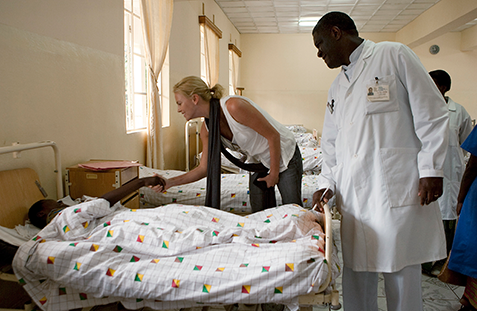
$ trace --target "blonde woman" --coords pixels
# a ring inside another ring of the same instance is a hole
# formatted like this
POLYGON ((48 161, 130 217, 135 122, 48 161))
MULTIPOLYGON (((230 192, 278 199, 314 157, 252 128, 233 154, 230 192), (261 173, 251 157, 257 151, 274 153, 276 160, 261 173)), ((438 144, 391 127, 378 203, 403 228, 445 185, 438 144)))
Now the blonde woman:
POLYGON ((293 135, 287 128, 275 120, 265 111, 246 97, 232 95, 223 97, 224 89, 218 84, 211 88, 201 79, 195 76, 190 76, 183 79, 174 86, 173 90, 178 108, 178 112, 183 114, 186 120, 201 117, 206 118, 206 122, 202 125, 200 135, 203 146, 202 158, 198 167, 187 173, 170 179, 165 179, 165 187, 159 186, 155 190, 164 191, 171 187, 193 182, 207 176, 207 192, 205 205, 220 208, 220 150, 227 156, 226 148, 242 153, 249 164, 234 162, 241 167, 251 171, 250 178, 250 199, 253 212, 276 206, 274 186, 278 186, 284 204, 295 203, 301 205, 301 182, 303 169, 301 156, 293 135))

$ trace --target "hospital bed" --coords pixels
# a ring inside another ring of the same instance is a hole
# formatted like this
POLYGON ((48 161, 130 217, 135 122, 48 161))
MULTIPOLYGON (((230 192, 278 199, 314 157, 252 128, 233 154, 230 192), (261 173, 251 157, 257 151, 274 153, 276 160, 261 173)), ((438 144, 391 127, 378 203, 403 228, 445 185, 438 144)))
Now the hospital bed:
MULTIPOLYGON (((159 193, 147 188, 140 189, 140 203, 142 207, 154 207, 162 205, 174 203, 196 205, 204 205, 206 192, 206 177, 200 180, 189 184, 171 187, 164 193, 159 193)), ((231 173, 221 174, 221 209, 227 211, 242 214, 247 214, 251 213, 251 209, 249 195, 249 177, 248 173, 241 173, 235 174, 231 173)), ((302 203, 303 207, 311 208, 313 193, 318 190, 318 175, 303 175, 302 180, 302 203)), ((139 169, 139 177, 145 177, 157 174, 167 178, 175 177, 185 173, 184 171, 172 170, 165 170, 153 169, 142 165, 139 169)), ((277 187, 275 187, 277 203, 278 206, 282 204, 281 197, 277 187)))
MULTIPOLYGON (((325 304, 334 309, 339 307, 339 293, 334 288, 334 281, 338 275, 338 263, 332 240, 331 216, 326 206, 323 224, 324 234, 316 222, 317 214, 293 205, 286 205, 247 216, 241 216, 200 206, 173 204, 155 209, 130 210, 120 206, 113 210, 100 204, 100 199, 66 210, 54 219, 52 223, 22 246, 15 259, 16 278, 42 310, 65 310, 75 308, 83 308, 119 301, 129 309, 137 309, 146 306, 159 310, 164 309, 238 303, 259 303, 274 302, 288 305, 291 309, 310 309, 312 305, 325 304), (200 278, 192 279, 187 277, 209 271, 200 278), (125 261, 125 266, 116 265, 118 259, 125 261), (100 236, 106 237, 106 241, 95 240, 100 236), (86 259, 85 253, 97 255, 86 259), (72 284, 68 283, 69 278, 75 278, 72 284), (165 282, 160 282, 162 271, 165 282), (256 262, 267 258, 267 262, 256 262), (144 254, 138 247, 143 246, 144 254)), ((25 202, 20 206, 1 204, 0 222, 4 225, 5 215, 16 215, 22 224, 30 203, 25 202)), ((28 192, 37 193, 29 200, 34 201, 43 197, 36 184, 22 189, 24 195, 30 197, 28 192)), ((10 174, 11 184, 15 186, 18 173, 10 174)), ((10 147, 0 147, 0 154, 11 151, 10 147)), ((62 188, 58 186, 58 197, 62 196, 62 188)))

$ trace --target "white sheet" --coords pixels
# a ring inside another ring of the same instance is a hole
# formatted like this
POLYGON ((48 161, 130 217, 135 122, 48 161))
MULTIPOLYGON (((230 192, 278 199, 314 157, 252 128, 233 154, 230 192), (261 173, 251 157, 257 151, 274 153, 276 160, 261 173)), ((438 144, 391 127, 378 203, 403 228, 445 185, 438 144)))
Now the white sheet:
MULTIPOLYGON (((164 193, 158 193, 148 188, 140 188, 140 201, 142 207, 153 207, 172 203, 176 203, 194 205, 204 205, 206 192, 206 177, 196 182, 180 186, 172 187, 164 193)), ((251 213, 249 194, 249 178, 248 174, 221 174, 221 210, 243 213, 251 213)), ((304 207, 311 207, 313 194, 318 188, 317 179, 318 175, 304 175, 302 179, 302 202, 304 207)), ((171 178, 186 173, 182 171, 172 170, 160 170, 142 166, 139 170, 139 177, 146 177, 158 174, 167 178, 171 178)), ((276 193, 277 205, 282 205, 282 199, 277 187, 275 187, 276 193)))
POLYGON ((17 225, 13 229, 0 226, 0 239, 10 244, 15 246, 19 246, 26 242, 35 236, 41 230, 35 226, 31 224, 27 221, 24 225, 17 225))
MULTIPOLYGON (((326 279, 328 267, 324 259, 324 235, 317 221, 317 214, 294 205, 287 205, 270 209, 244 217, 210 208, 175 204, 153 209, 130 210, 116 205, 111 209, 107 201, 99 199, 65 209, 33 239, 21 246, 15 257, 13 265, 15 273, 36 304, 44 310, 63 310, 119 301, 127 308, 135 309, 147 306, 156 309, 172 309, 222 303, 284 303, 296 310, 298 296, 318 290, 320 284, 326 279)), ((337 269, 333 266, 334 280, 338 275, 337 269)))

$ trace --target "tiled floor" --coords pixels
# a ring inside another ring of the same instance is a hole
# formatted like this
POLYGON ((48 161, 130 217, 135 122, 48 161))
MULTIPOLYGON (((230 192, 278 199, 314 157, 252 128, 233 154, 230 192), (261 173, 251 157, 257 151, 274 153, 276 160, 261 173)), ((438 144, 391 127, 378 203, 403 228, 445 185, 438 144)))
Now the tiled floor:
MULTIPOLYGON (((459 300, 463 293, 465 287, 460 287, 447 284, 440 281, 436 278, 430 277, 423 274, 422 277, 422 287, 424 311, 451 311, 458 310, 460 306, 459 300)), ((387 311, 384 287, 384 282, 382 277, 380 277, 378 285, 378 306, 380 311, 387 311)), ((333 236, 339 251, 339 257, 342 264, 340 237, 339 234, 339 226, 340 224, 338 220, 333 220, 333 236)), ((337 288, 342 294, 341 285, 341 276, 337 281, 337 288)), ((320 311, 324 309, 318 307, 314 307, 314 311, 320 311)), ((340 301, 342 304, 342 300, 340 297, 340 301)))

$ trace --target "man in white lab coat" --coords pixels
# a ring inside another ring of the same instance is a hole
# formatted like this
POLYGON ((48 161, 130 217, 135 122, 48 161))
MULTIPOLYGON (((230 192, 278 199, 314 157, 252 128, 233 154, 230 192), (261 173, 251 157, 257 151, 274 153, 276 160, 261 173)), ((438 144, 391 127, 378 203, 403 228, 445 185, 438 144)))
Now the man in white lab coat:
POLYGON ((346 14, 339 12, 330 12, 321 18, 313 30, 313 41, 318 50, 318 57, 323 59, 329 68, 342 68, 330 88, 321 141, 323 154, 322 173, 319 178, 321 189, 314 194, 313 205, 321 200, 326 202, 335 194, 338 209, 342 216, 341 229, 344 266, 343 273, 343 302, 346 311, 376 311, 378 273, 383 272, 388 311, 405 311, 422 310, 421 283, 421 263, 442 259, 446 256, 444 232, 439 208, 436 201, 442 193, 443 165, 448 143, 448 114, 442 96, 416 55, 407 47, 399 43, 388 42, 376 43, 360 38, 353 20, 346 14))
MULTIPOLYGON (((452 247, 456 225, 457 217, 456 206, 457 208, 457 198, 459 191, 461 181, 465 167, 463 149, 460 147, 472 130, 472 121, 470 116, 464 107, 455 102, 449 97, 444 95, 451 89, 451 77, 445 70, 434 70, 429 73, 446 102, 449 113, 449 144, 444 164, 443 195, 437 200, 440 208, 445 232, 447 255, 448 255, 452 247)), ((430 272, 431 275, 437 276, 446 260, 444 259, 435 263, 430 272)))

